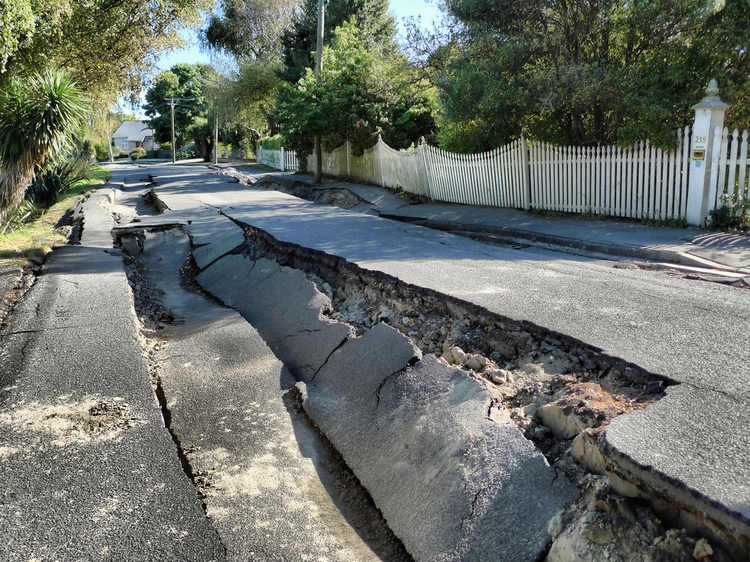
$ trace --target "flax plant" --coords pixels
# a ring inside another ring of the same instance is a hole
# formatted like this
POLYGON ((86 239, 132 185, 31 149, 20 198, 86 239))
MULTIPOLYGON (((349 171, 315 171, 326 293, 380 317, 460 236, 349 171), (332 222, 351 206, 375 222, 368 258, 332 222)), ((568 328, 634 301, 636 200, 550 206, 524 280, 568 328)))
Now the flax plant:
POLYGON ((15 81, 5 90, 0 93, 0 225, 4 222, 8 212, 20 205, 24 198, 25 190, 34 178, 36 171, 66 149, 74 132, 84 117, 83 95, 68 72, 54 71, 35 75, 24 81, 15 81))

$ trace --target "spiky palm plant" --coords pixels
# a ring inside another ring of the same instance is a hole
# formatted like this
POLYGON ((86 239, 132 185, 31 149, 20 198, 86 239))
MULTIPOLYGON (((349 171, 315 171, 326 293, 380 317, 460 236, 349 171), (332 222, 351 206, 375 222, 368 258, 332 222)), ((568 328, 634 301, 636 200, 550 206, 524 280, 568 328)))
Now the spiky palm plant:
POLYGON ((35 170, 46 163, 65 147, 84 116, 83 96, 70 74, 64 71, 54 71, 35 75, 23 82, 15 81, 4 91, 0 92, 0 224, 8 212, 22 202, 26 188, 34 178, 35 170))

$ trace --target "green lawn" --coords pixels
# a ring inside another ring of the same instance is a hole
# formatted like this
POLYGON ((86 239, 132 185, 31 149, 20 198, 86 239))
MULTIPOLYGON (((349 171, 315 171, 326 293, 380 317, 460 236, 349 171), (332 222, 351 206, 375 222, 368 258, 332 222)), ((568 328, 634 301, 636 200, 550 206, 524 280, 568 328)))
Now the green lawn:
POLYGON ((61 195, 56 203, 42 215, 19 230, 0 236, 0 267, 7 266, 17 266, 24 267, 42 263, 46 255, 56 246, 64 245, 68 242, 65 236, 54 232, 56 224, 69 208, 73 206, 78 198, 104 184, 111 177, 111 173, 101 168, 95 168, 90 179, 80 182, 67 192, 61 195))

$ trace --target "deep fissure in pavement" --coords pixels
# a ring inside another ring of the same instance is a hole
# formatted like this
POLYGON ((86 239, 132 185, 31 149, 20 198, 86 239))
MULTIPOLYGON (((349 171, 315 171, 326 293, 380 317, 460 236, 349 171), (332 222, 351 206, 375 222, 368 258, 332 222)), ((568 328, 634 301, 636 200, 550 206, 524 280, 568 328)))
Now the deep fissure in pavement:
POLYGON ((331 319, 352 325, 359 336, 381 321, 389 324, 403 333, 424 353, 434 354, 452 364, 470 370, 489 382, 526 436, 537 444, 551 463, 573 477, 579 470, 566 453, 572 439, 584 429, 592 429, 590 437, 595 439, 603 427, 616 416, 642 408, 663 396, 664 389, 674 382, 607 355, 586 344, 526 322, 519 322, 490 312, 476 305, 427 289, 410 285, 383 273, 365 270, 340 258, 293 244, 280 242, 265 232, 248 225, 243 225, 247 242, 233 251, 254 260, 266 258, 285 266, 306 272, 309 280, 331 299, 332 307, 327 313, 331 319), (551 428, 539 419, 539 409, 545 406, 543 414, 551 428))
MULTIPOLYGON (((513 321, 465 302, 406 284, 389 276, 365 270, 336 257, 278 241, 266 233, 235 221, 246 233, 246 243, 231 252, 256 260, 263 257, 284 266, 307 272, 307 278, 332 300, 328 317, 353 325, 360 336, 381 321, 392 325, 409 337, 424 353, 432 353, 488 382, 526 437, 538 445, 560 476, 573 479, 583 492, 581 499, 549 523, 552 540, 549 562, 563 562, 574 548, 587 550, 591 560, 605 558, 631 560, 643 555, 642 548, 648 547, 651 561, 677 560, 691 555, 703 557, 712 550, 706 539, 680 528, 678 515, 667 513, 675 506, 661 506, 670 517, 659 519, 647 505, 650 499, 626 498, 614 492, 630 485, 623 480, 613 489, 608 478, 596 475, 606 471, 611 478, 618 476, 605 469, 600 447, 604 428, 613 417, 639 409, 660 398, 672 382, 605 355, 587 345, 528 323, 513 321)), ((728 560, 722 552, 713 549, 713 560, 728 560)))
MULTIPOLYGON (((204 489, 206 485, 205 477, 193 469, 179 436, 174 430, 172 423, 172 413, 162 384, 158 361, 156 355, 162 343, 156 336, 165 326, 175 321, 174 314, 162 306, 161 299, 164 292, 149 281, 149 272, 138 260, 127 252, 124 252, 125 270, 132 293, 134 308, 141 327, 139 341, 155 396, 161 410, 163 422, 175 446, 178 458, 184 472, 193 484, 200 500, 203 511, 207 512, 204 489)), ((144 243, 136 235, 137 245, 142 249, 144 243)), ((119 239, 116 244, 120 245, 119 239)))
MULTIPOLYGON (((163 305, 164 291, 158 286, 159 272, 148 270, 138 258, 125 248, 136 248, 139 252, 144 252, 144 231, 137 229, 119 235, 116 241, 123 249, 128 279, 133 295, 134 305, 141 327, 140 342, 157 399, 162 411, 165 424, 175 444, 183 470, 193 483, 204 510, 208 516, 208 497, 214 484, 214 475, 212 471, 195 470, 190 461, 191 447, 186 450, 178 434, 174 431, 169 403, 161 378, 159 353, 169 344, 172 328, 189 320, 181 317, 163 305), (122 244, 122 240, 129 237, 134 240, 128 245, 122 244)), ((412 560, 400 540, 393 534, 370 496, 338 452, 301 407, 297 388, 293 387, 283 394, 284 405, 292 418, 306 427, 313 438, 316 453, 328 470, 329 478, 339 489, 337 496, 331 498, 364 541, 381 559, 396 562, 408 562, 412 560)), ((191 253, 180 271, 183 288, 221 306, 221 301, 203 289, 195 278, 200 271, 191 253)), ((147 231, 159 231, 180 229, 174 226, 153 228, 147 231)))
MULTIPOLYGON (((526 322, 511 320, 467 302, 405 283, 383 273, 368 271, 335 256, 280 241, 264 231, 235 221, 245 232, 246 242, 232 252, 253 260, 264 258, 307 273, 307 278, 332 300, 328 317, 354 326, 358 336, 383 321, 403 332, 424 353, 432 353, 488 382, 523 434, 541 450, 561 477, 571 478, 583 492, 582 498, 551 523, 550 561, 565 561, 574 543, 580 547, 581 538, 596 535, 591 527, 604 528, 619 550, 607 550, 606 542, 590 541, 592 559, 619 553, 627 559, 641 555, 638 545, 650 544, 652 560, 673 560, 695 553, 702 556, 712 548, 703 535, 707 529, 701 525, 690 534, 682 525, 680 510, 661 502, 658 517, 649 498, 624 497, 614 491, 633 487, 614 473, 601 452, 604 429, 613 418, 643 408, 664 396, 665 388, 676 383, 605 354, 581 342, 526 322), (614 488, 609 479, 617 479, 614 488)), ((723 551, 713 549, 714 560, 729 560, 723 551)))

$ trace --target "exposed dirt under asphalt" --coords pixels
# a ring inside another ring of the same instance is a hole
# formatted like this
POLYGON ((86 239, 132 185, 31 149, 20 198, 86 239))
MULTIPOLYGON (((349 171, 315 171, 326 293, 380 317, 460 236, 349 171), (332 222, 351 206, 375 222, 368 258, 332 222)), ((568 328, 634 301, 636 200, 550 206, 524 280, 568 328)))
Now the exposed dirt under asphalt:
MULTIPOLYGON (((728 560, 727 556, 703 537, 670 525, 653 512, 645 500, 627 498, 615 492, 603 470, 596 443, 603 430, 614 417, 639 409, 660 398, 669 381, 603 355, 595 349, 538 328, 491 315, 485 311, 382 276, 375 276, 337 258, 279 243, 261 231, 245 226, 246 244, 236 251, 256 259, 263 257, 306 272, 308 280, 331 299, 330 319, 350 323, 360 335, 379 322, 387 322, 405 334, 425 353, 432 353, 479 376, 492 388, 524 435, 538 446, 562 477, 571 479, 584 491, 581 499, 550 523, 551 548, 549 562, 581 560, 625 560, 662 561, 698 559, 728 560)), ((138 295, 145 287, 137 273, 131 280, 136 291, 136 307, 146 327, 156 333, 166 333, 176 319, 170 311, 158 308, 158 288, 146 289, 147 298, 138 295)), ((196 266, 190 261, 183 269, 186 285, 195 287, 196 266)), ((199 474, 195 481, 198 488, 204 485, 199 474)), ((138 264, 131 264, 131 273, 138 271, 138 264)))

